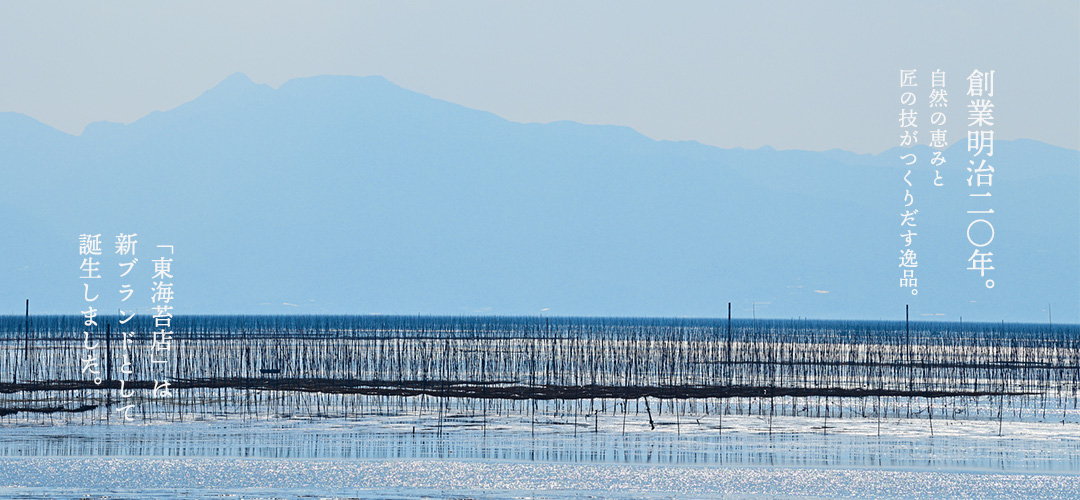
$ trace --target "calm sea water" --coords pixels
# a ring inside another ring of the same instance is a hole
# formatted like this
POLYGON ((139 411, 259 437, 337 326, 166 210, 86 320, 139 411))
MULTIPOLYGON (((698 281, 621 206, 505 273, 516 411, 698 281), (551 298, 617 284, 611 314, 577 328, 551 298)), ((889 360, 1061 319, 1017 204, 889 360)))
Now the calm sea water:
MULTIPOLYGON (((927 355, 945 356, 958 346, 972 352, 1022 352, 1026 371, 1015 372, 1048 393, 1042 396, 929 400, 902 398, 828 400, 797 398, 674 401, 653 399, 647 411, 640 402, 614 399, 479 402, 469 398, 408 397, 283 394, 268 390, 208 390, 134 422, 101 418, 108 410, 75 414, 16 414, 0 418, 0 498, 283 498, 481 498, 485 499, 662 498, 1080 498, 1080 416, 1074 391, 1052 391, 1040 372, 1067 382, 1078 343, 1077 326, 930 323, 822 322, 796 321, 733 321, 731 342, 748 346, 782 342, 790 353, 805 345, 925 345, 927 355)), ((311 317, 204 316, 181 318, 175 337, 205 341, 205 366, 188 366, 194 370, 213 370, 222 345, 257 345, 269 354, 287 344, 292 354, 312 345, 331 353, 321 339, 344 339, 359 352, 397 353, 404 339, 475 339, 456 357, 435 357, 434 361, 452 364, 486 351, 485 339, 549 338, 554 346, 595 346, 589 339, 619 342, 629 339, 651 347, 650 338, 670 341, 673 346, 728 342, 727 320, 529 318, 311 317)), ((62 360, 80 317, 34 318, 29 337, 41 359, 62 360)), ((0 364, 16 368, 26 331, 23 318, 0 317, 0 338, 8 342, 0 364)), ((554 347, 546 351, 567 370, 587 370, 589 351, 554 347)), ((13 392, 2 395, 4 406, 44 404, 40 393, 13 392)), ((95 391, 56 391, 56 401, 95 397, 95 391)), ((374 354, 358 370, 381 366, 374 354)), ((730 373, 686 370, 720 378, 730 373)), ((527 368, 501 367, 510 374, 527 368)), ((648 376, 673 376, 660 370, 648 376)))

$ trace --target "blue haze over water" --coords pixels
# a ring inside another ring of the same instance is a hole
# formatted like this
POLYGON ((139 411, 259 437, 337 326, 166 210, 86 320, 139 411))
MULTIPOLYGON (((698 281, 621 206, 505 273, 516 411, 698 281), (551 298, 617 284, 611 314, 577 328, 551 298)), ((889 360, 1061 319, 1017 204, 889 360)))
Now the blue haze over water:
MULTIPOLYGON (((236 74, 190 103, 128 124, 96 123, 74 137, 15 113, 0 113, 0 230, 7 241, 0 249, 0 313, 20 313, 28 296, 34 313, 73 314, 84 308, 76 238, 80 233, 101 233, 107 249, 118 232, 138 232, 147 246, 130 282, 139 287, 138 307, 149 308, 152 244, 175 244, 177 313, 314 314, 446 314, 720 317, 732 301, 735 317, 866 319, 901 319, 909 303, 913 319, 1046 322, 1052 307, 1054 323, 1080 320, 1080 153, 1029 140, 997 142, 993 199, 995 288, 989 290, 967 262, 973 248, 964 235, 973 210, 985 208, 969 201, 965 167, 970 156, 962 142, 946 150, 945 187, 932 188, 933 173, 924 161, 912 174, 918 213, 919 295, 899 287, 900 224, 905 187, 899 149, 867 156, 836 150, 822 152, 722 149, 691 142, 654 141, 628 128, 571 123, 523 124, 414 93, 377 77, 317 77, 293 80, 274 90, 236 74)), ((106 304, 122 305, 109 291, 120 282, 111 270, 102 284, 106 304)), ((928 159, 931 149, 919 146, 912 151, 928 159)), ((105 262, 114 267, 120 258, 106 255, 105 262)))

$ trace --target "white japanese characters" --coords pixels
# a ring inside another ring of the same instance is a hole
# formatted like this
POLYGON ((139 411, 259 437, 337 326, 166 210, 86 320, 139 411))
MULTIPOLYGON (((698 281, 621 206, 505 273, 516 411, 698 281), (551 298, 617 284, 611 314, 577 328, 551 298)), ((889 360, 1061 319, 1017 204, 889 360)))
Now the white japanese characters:
POLYGON ((990 98, 994 96, 994 70, 984 72, 976 69, 966 78, 969 82, 967 96, 972 97, 968 105, 968 129, 967 151, 972 155, 968 162, 966 183, 969 189, 969 209, 966 214, 972 214, 972 219, 967 227, 967 240, 974 248, 967 260, 971 265, 966 269, 979 273, 980 278, 986 278, 984 283, 986 288, 993 288, 995 284, 993 279, 987 277, 987 273, 995 269, 992 264, 994 255, 990 248, 995 236, 993 223, 992 192, 994 168, 989 162, 994 152, 994 115, 994 104, 990 98))
POLYGON ((173 245, 157 245, 161 256, 152 260, 154 272, 149 296, 136 294, 139 287, 132 274, 140 260, 136 256, 140 247, 137 233, 120 233, 115 236, 114 255, 119 261, 117 274, 121 282, 118 289, 116 327, 121 339, 119 350, 119 371, 116 382, 113 378, 111 336, 111 323, 107 321, 104 329, 105 361, 101 361, 102 331, 100 309, 112 307, 112 303, 102 304, 97 301, 109 302, 94 285, 102 278, 102 246, 100 233, 79 234, 79 254, 83 257, 80 269, 87 310, 83 311, 83 347, 80 359, 81 373, 99 386, 106 381, 106 388, 119 390, 121 404, 113 410, 125 421, 133 421, 139 397, 137 389, 151 391, 149 397, 164 398, 172 395, 167 374, 169 354, 172 350, 173 290, 173 245), (145 331, 136 317, 141 297, 149 298, 153 323, 148 348, 149 369, 139 368, 137 343, 141 337, 139 331, 145 331), (147 380, 153 377, 153 386, 147 380))

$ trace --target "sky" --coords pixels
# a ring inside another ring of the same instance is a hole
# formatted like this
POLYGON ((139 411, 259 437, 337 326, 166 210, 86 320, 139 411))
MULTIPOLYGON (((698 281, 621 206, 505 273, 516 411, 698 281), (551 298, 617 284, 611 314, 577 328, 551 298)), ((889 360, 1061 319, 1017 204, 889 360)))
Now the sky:
POLYGON ((1080 150, 1080 1, 1045 2, 707 2, 0 2, 0 110, 23 113, 74 135, 93 121, 131 122, 155 110, 167 110, 191 100, 235 72, 245 73, 254 81, 276 87, 289 79, 323 74, 380 75, 405 88, 521 122, 571 121, 629 126, 654 139, 696 141, 725 148, 832 149, 874 154, 897 145, 899 69, 946 70, 947 88, 958 106, 963 106, 964 77, 974 69, 995 69, 996 134, 999 139, 1026 138, 1080 150))

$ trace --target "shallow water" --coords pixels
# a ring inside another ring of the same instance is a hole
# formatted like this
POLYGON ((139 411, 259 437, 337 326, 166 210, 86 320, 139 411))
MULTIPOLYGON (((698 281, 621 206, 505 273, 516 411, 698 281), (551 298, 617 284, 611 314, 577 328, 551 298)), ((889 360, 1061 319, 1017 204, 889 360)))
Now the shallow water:
MULTIPOLYGON (((436 373, 448 380, 509 380, 520 386, 586 384, 595 376, 621 384, 791 384, 812 387, 911 387, 972 390, 999 387, 1029 393, 1025 396, 873 397, 742 397, 673 399, 497 399, 375 395, 234 388, 177 388, 173 398, 138 397, 134 423, 120 419, 116 389, 11 390, 0 395, 1 408, 22 408, 0 417, 0 498, 248 499, 355 498, 464 498, 493 499, 662 498, 1080 498, 1080 412, 1077 408, 1077 327, 1042 329, 1036 326, 922 324, 910 339, 922 347, 914 369, 903 368, 910 358, 900 343, 901 325, 877 322, 769 322, 736 324, 734 343, 721 341, 722 322, 636 319, 499 319, 316 317, 195 317, 184 335, 196 340, 174 359, 177 376, 262 376, 263 367, 292 367, 302 376, 384 381, 397 372, 418 379, 436 373), (761 362, 759 331, 781 344, 771 352, 799 362, 802 350, 813 346, 823 358, 812 364, 761 362), (90 411, 44 413, 25 410, 85 405, 99 405, 90 411), (635 352, 637 374, 624 379, 625 352, 635 352), (746 363, 719 363, 729 348, 746 363), (850 363, 852 351, 866 363, 850 363), (635 350, 620 351, 629 338, 635 350)), ((34 351, 42 380, 78 379, 68 317, 51 319, 34 351)), ((20 366, 16 322, 9 321, 6 338, 1 317, 0 348, 0 367, 20 366)))
POLYGON ((938 422, 932 437, 927 422, 910 419, 885 420, 879 437, 877 420, 847 418, 822 429, 820 420, 800 417, 775 417, 769 434, 767 420, 756 416, 725 416, 722 435, 709 417, 676 422, 673 415, 657 416, 654 430, 642 419, 600 414, 599 421, 566 415, 547 415, 532 420, 511 416, 481 418, 466 413, 445 415, 371 415, 357 419, 236 419, 142 425, 13 426, 0 429, 0 496, 11 498, 179 498, 476 498, 480 499, 657 498, 819 498, 1080 498, 1080 425, 1012 421, 1000 437, 996 423, 962 420, 938 422))
POLYGON ((462 498, 495 499, 646 498, 967 498, 1075 498, 1080 488, 1080 476, 972 473, 944 471, 903 471, 839 468, 758 468, 497 462, 460 460, 319 460, 295 459, 79 459, 34 458, 1 460, 5 478, 0 492, 13 498, 85 498, 86 492, 93 492, 91 498, 277 498, 288 499, 311 498, 462 498))

